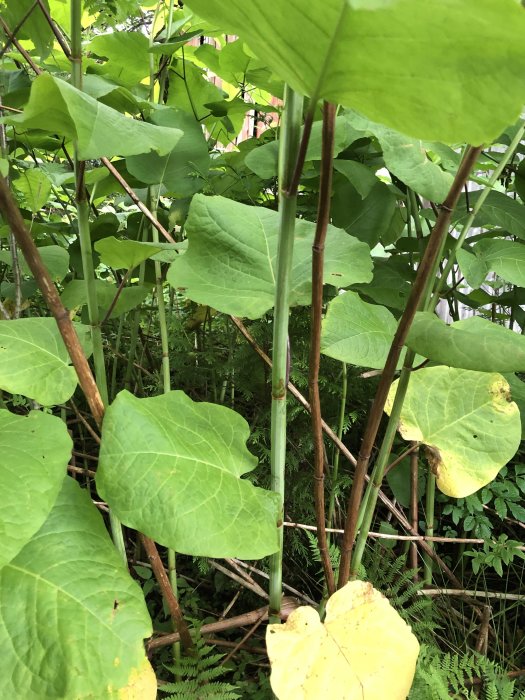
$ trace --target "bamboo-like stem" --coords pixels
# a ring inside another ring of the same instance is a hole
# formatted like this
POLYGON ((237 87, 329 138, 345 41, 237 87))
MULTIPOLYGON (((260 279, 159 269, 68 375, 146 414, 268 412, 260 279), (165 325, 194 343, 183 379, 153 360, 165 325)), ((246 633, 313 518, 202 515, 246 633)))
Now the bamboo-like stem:
MULTIPOLYGON (((426 540, 414 529, 407 518, 383 492, 379 490, 378 497, 381 502, 405 530, 411 534, 409 538, 417 541, 421 549, 431 557, 443 572, 456 587, 461 587, 461 583, 448 566, 430 546, 426 540)), ((268 366, 272 368, 272 361, 257 344, 244 325, 240 320, 234 317, 230 317, 232 321, 260 357, 268 366)), ((323 421, 323 431, 341 453, 354 467, 357 461, 344 444, 327 424, 323 421)), ((289 382, 288 390, 306 410, 310 413, 310 406, 308 402, 295 386, 289 382)), ((326 529, 331 532, 344 533, 344 530, 326 529)), ((396 535, 393 539, 408 539, 405 537, 396 535)), ((365 473, 365 480, 370 480, 369 476, 365 473)), ((392 462, 389 468, 396 463, 392 462)))
MULTIPOLYGON (((340 459, 341 453, 336 445, 334 449, 333 468, 331 478, 331 485, 327 521, 327 527, 331 527, 334 518, 335 510, 335 503, 338 484, 340 459)), ((342 376, 339 420, 337 434, 338 440, 342 440, 346 410, 346 405, 348 385, 348 372, 346 363, 342 362, 342 376)))
MULTIPOLYGON (((418 528, 418 497, 419 443, 413 443, 414 449, 410 455, 410 473, 411 477, 410 484, 410 517, 412 526, 416 531, 418 528)), ((418 575, 416 571, 418 567, 418 556, 416 543, 412 542, 410 546, 410 568, 415 570, 414 577, 417 582, 418 575)))
MULTIPOLYGON (((434 534, 434 516, 435 494, 436 478, 433 472, 429 470, 427 477, 425 507, 425 534, 427 538, 432 538, 434 534)), ((425 554, 423 559, 424 563, 424 581, 426 585, 432 585, 432 560, 429 554, 425 554)), ((430 547, 434 547, 432 541, 430 541, 430 547)))
POLYGON ((270 575, 269 598, 270 620, 279 623, 282 595, 282 561, 283 529, 282 524, 284 503, 286 443, 286 407, 288 375, 288 335, 289 313, 289 292, 294 240, 295 222, 297 201, 295 192, 289 195, 288 191, 297 161, 300 142, 303 98, 286 85, 285 92, 283 123, 281 130, 279 160, 279 205, 280 219, 274 311, 271 423, 271 489, 280 496, 281 512, 277 525, 278 529, 279 549, 270 559, 270 575))
POLYGON ((411 292, 394 337, 368 419, 360 450, 352 487, 348 503, 344 537, 342 542, 338 586, 343 587, 349 579, 351 553, 355 537, 358 516, 365 478, 372 450, 378 431, 388 393, 405 340, 421 300, 427 288, 447 234, 452 213, 472 169, 481 151, 481 147, 468 149, 461 164, 445 201, 441 206, 439 215, 431 235, 424 255, 418 270, 411 292))
POLYGON ((312 429, 314 452, 314 497, 317 527, 318 546, 325 577, 328 594, 332 595, 335 591, 335 582, 333 569, 330 560, 325 525, 324 448, 319 387, 320 352, 323 297, 324 252, 330 212, 335 125, 336 105, 325 102, 323 108, 322 157, 316 230, 312 250, 312 294, 311 327, 309 366, 309 396, 311 408, 312 429))
MULTIPOLYGON (((96 381, 105 407, 108 403, 108 394, 105 361, 99 315, 96 286, 96 278, 94 269, 89 220, 89 208, 84 179, 85 163, 79 160, 77 146, 75 142, 74 149, 75 183, 78 230, 84 278, 84 282, 86 286, 88 313, 92 339, 96 381)), ((70 55, 72 75, 72 83, 77 89, 82 90, 82 0, 71 0, 71 44, 70 55)), ((114 544, 122 557, 127 564, 127 558, 122 526, 110 508, 109 519, 114 544)))

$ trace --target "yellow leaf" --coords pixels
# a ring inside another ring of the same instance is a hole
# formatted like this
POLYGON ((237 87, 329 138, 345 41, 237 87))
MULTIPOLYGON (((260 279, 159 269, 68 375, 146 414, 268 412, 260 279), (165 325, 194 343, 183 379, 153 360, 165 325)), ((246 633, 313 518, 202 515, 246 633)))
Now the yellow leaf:
POLYGON ((144 659, 143 663, 139 669, 133 669, 130 675, 128 685, 118 690, 118 700, 154 700, 157 696, 157 684, 155 674, 148 660, 144 659))
POLYGON ((320 621, 318 613, 312 607, 300 607, 291 614, 285 625, 269 625, 266 637, 267 648, 272 668, 271 677, 272 689, 279 700, 318 700, 323 697, 332 700, 405 700, 412 684, 420 646, 410 628, 392 607, 387 599, 369 583, 354 580, 334 594, 327 603, 325 624, 320 621))

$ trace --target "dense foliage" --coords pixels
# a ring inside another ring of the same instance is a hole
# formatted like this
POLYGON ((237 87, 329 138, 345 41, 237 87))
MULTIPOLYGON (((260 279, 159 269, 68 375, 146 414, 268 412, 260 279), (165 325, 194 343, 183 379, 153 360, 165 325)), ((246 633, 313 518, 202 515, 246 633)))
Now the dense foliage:
POLYGON ((286 1, 238 0, 109 0, 0 0, 0 178, 0 621, 0 696, 8 698, 271 698, 269 655, 279 698, 316 697, 315 683, 333 682, 331 693, 370 681, 367 700, 395 694, 412 698, 523 698, 525 470, 521 440, 525 413, 525 123, 519 114, 525 100, 525 11, 516 0, 330 0, 302 5, 286 1), (300 605, 315 606, 292 613, 298 640, 266 648, 264 633, 300 605), (338 649, 375 649, 370 677, 331 646, 331 620, 336 619, 338 649), (350 615, 359 598, 346 599, 348 576, 364 581, 359 592, 368 607, 361 628, 350 615), (293 666, 293 644, 304 644, 310 634, 309 657, 293 666), (330 650, 316 671, 314 647, 324 634, 330 650), (300 616, 317 630, 298 633, 300 616), (394 657, 405 643, 404 664, 394 657))

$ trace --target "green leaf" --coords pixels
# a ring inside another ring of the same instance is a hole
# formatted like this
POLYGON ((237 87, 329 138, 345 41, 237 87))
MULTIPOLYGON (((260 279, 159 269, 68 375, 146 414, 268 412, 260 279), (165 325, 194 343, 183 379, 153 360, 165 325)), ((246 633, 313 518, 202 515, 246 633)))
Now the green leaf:
MULTIPOLYGON (((69 270, 69 254, 65 249, 57 245, 38 247, 40 256, 49 273, 53 280, 59 282, 65 277, 69 270)), ((6 250, 0 250, 0 261, 12 267, 12 257, 10 251, 6 250)), ((32 277, 32 273, 23 257, 19 257, 19 263, 22 271, 25 276, 32 277)))
MULTIPOLYGON (((23 394, 46 406, 63 403, 69 399, 75 391, 77 383, 76 372, 70 364, 70 359, 55 322, 54 318, 27 318, 0 322, 0 388, 11 393, 23 394)), ((88 355, 90 354, 89 328, 78 324, 74 324, 88 355)))
MULTIPOLYGON (((438 488, 447 495, 458 498, 466 497, 491 482, 514 455, 519 446, 521 438, 521 425, 518 407, 510 398, 509 385, 500 374, 477 372, 440 366, 421 369, 412 373, 400 418, 399 430, 404 439, 423 442, 427 447, 427 455, 431 468, 436 473, 438 488)), ((398 383, 397 379, 392 385, 385 409, 390 414, 398 383)))
POLYGON ((171 152, 164 157, 154 153, 138 155, 126 159, 127 168, 132 175, 147 184, 163 184, 167 191, 175 194, 179 197, 189 196, 203 188, 210 164, 208 146, 201 125, 196 121, 194 116, 181 110, 168 109, 155 113, 152 117, 153 124, 163 127, 175 128, 182 131, 182 136, 171 152))
POLYGON ((0 568, 14 558, 43 524, 55 502, 63 483, 72 447, 72 442, 64 422, 58 418, 38 411, 32 411, 26 416, 17 415, 0 409, 0 490, 2 494, 0 505, 0 535, 2 542, 0 553, 0 568))
MULTIPOLYGON (((115 318, 129 311, 142 303, 150 292, 150 288, 146 285, 132 285, 122 289, 111 314, 109 318, 115 318)), ((71 281, 65 286, 61 296, 61 300, 65 307, 71 310, 76 310, 87 304, 87 290, 84 280, 80 279, 76 279, 71 281)), ((95 283, 97 294, 97 300, 99 308, 99 315, 101 319, 105 318, 106 314, 116 295, 118 290, 117 286, 109 282, 97 279, 95 283)))
MULTIPOLYGON (((409 508, 411 501, 411 470, 410 457, 408 456, 392 469, 387 472, 386 479, 391 490, 396 500, 405 508, 409 508)), ((422 498, 425 492, 426 480, 426 476, 423 469, 419 466, 418 471, 418 493, 417 495, 418 501, 422 498)), ((390 453, 389 462, 393 462, 398 456, 394 453, 390 453)))
POLYGON ((112 235, 96 242, 94 246, 96 251, 100 254, 102 263, 115 269, 124 269, 129 270, 134 268, 144 261, 163 250, 162 246, 133 240, 118 239, 112 235))
MULTIPOLYGON (((510 234, 525 240, 525 205, 500 192, 492 190, 488 195, 473 223, 473 227, 492 227, 501 228, 510 234)), ((463 195, 456 209, 457 214, 454 218, 456 222, 463 223, 470 214, 464 212, 467 208, 472 208, 476 203, 482 191, 479 190, 468 194, 468 199, 463 195)))
POLYGON ((355 289, 362 295, 364 295, 375 301, 375 302, 397 310, 404 310, 411 290, 410 280, 413 275, 413 271, 409 268, 404 260, 394 257, 392 257, 386 260, 374 258, 374 272, 372 282, 368 284, 355 285, 355 289))
POLYGON ((347 178, 362 198, 365 199, 370 193, 378 180, 373 171, 363 164, 353 160, 335 160, 333 164, 335 169, 347 178))
POLYGON ((489 271, 488 267, 481 257, 479 257, 463 248, 462 248, 457 251, 456 257, 462 273, 468 285, 473 289, 479 288, 484 282, 489 271))
POLYGON ((411 139, 399 132, 368 120, 356 113, 349 113, 348 118, 353 126, 365 135, 372 135, 378 140, 383 152, 383 156, 387 169, 409 187, 426 198, 437 203, 444 201, 453 182, 453 176, 428 158, 423 142, 411 139))
POLYGON ((431 312, 417 312, 406 341, 408 347, 435 363, 466 369, 485 372, 504 372, 525 371, 525 337, 504 327, 479 317, 472 317, 447 325, 431 312))
POLYGON ((299 92, 357 109, 371 119, 418 138, 447 142, 489 143, 519 116, 525 98, 523 36, 525 32, 525 13, 515 0, 391 0, 371 4, 358 0, 332 0, 310 5, 306 13, 303 4, 280 0, 252 0, 248 8, 244 0, 191 0, 191 8, 202 17, 247 41, 253 51, 277 74, 299 92))
POLYGON ((279 498, 277 494, 256 487, 240 476, 253 470, 258 460, 244 446, 249 434, 248 425, 241 416, 224 406, 194 402, 180 390, 152 398, 139 399, 123 390, 105 414, 97 480, 97 489, 123 523, 146 534, 162 544, 183 553, 197 556, 230 557, 257 559, 278 551, 277 521, 279 516, 279 498))
POLYGON ((361 193, 349 182, 342 183, 335 187, 332 206, 333 223, 337 226, 345 229, 349 234, 368 244, 372 248, 385 236, 389 233, 397 212, 397 198, 384 182, 377 180, 367 196, 363 199, 361 193))
POLYGON ((110 157, 115 155, 128 156, 153 150, 162 155, 172 150, 182 134, 178 129, 160 127, 128 118, 107 106, 98 102, 69 84, 48 74, 42 74, 33 81, 29 100, 23 114, 9 117, 4 121, 26 128, 33 128, 60 135, 78 143, 78 157, 83 160, 97 159, 103 156, 110 157))
MULTIPOLYGON (((275 275, 279 222, 278 212, 260 207, 253 207, 220 197, 208 197, 197 195, 193 198, 186 224, 186 232, 189 242, 188 251, 173 263, 168 273, 168 281, 173 287, 186 289, 186 295, 194 301, 233 315, 257 318, 273 307, 274 299, 275 275)), ((339 286, 346 286, 355 282, 370 281, 372 265, 368 247, 342 231, 329 226, 325 255, 324 282, 339 286)), ((294 252, 290 291, 291 305, 309 304, 311 295, 311 248, 315 231, 315 224, 304 220, 296 220, 294 252)))
POLYGON ((525 286, 525 245, 521 243, 502 239, 498 240, 482 239, 473 248, 473 249, 480 262, 507 282, 520 286, 525 286))
POLYGON ((23 194, 27 205, 31 212, 36 213, 48 202, 52 187, 50 180, 43 171, 37 168, 24 170, 19 177, 13 183, 17 190, 23 194))
POLYGON ((94 37, 89 43, 87 48, 92 54, 109 59, 104 63, 94 67, 97 72, 106 76, 120 84, 132 87, 148 76, 150 71, 148 54, 149 44, 148 38, 140 32, 134 31, 115 31, 109 34, 102 34, 94 37))
MULTIPOLYGON (((397 322, 393 315, 385 307, 367 303, 361 300, 358 294, 351 292, 346 292, 331 300, 322 326, 321 353, 350 364, 378 369, 383 369, 397 326, 397 322)), ((402 366, 405 350, 399 360, 398 367, 402 366)))
MULTIPOLYGON (((278 166, 279 140, 275 140, 251 150, 245 158, 245 165, 262 179, 268 179, 277 176, 278 166)), ((358 138, 362 137, 362 133, 353 127, 346 115, 336 117, 335 123, 334 157, 340 153, 358 138)), ((316 161, 322 159, 322 120, 313 123, 305 161, 316 161)))
POLYGON ((156 684, 153 672, 144 654, 143 639, 151 634, 151 623, 141 590, 132 579, 109 538, 101 517, 85 492, 70 478, 66 477, 57 500, 45 523, 16 557, 0 571, 0 589, 3 593, 0 615, 0 643, 3 665, 10 670, 0 676, 0 695, 5 698, 81 700, 91 698, 109 699, 152 700, 156 697, 156 684))
POLYGON ((510 386, 511 398, 517 405, 519 409, 522 428, 522 436, 525 435, 525 383, 514 374, 505 374, 504 377, 510 386))

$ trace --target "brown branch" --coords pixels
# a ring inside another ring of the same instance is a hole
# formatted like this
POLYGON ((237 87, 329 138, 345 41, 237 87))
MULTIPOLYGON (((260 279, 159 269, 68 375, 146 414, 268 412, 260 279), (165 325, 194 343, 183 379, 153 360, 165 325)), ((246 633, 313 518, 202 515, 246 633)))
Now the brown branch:
POLYGON ((101 160, 104 165, 111 174, 117 181, 136 205, 139 209, 155 228, 171 243, 175 243, 175 241, 168 231, 167 231, 147 207, 142 202, 134 191, 115 167, 110 160, 105 157, 101 158, 101 160))
MULTIPOLYGON (((266 606, 256 610, 237 616, 220 621, 204 625, 200 628, 201 634, 213 633, 255 624, 260 620, 265 621, 268 617, 268 607, 266 606)), ((181 641, 179 633, 170 633, 151 639, 147 645, 148 651, 157 648, 181 641)), ((286 620, 290 613, 298 607, 297 601, 293 598, 288 597, 284 597, 281 612, 281 619, 286 620)))
POLYGON ((314 497, 317 527, 318 546, 329 596, 335 592, 335 583, 334 574, 329 555, 325 524, 324 447, 319 384, 321 329, 323 302, 323 293, 324 251, 330 212, 336 105, 325 102, 323 107, 322 152, 320 183, 316 230, 312 247, 312 298, 309 367, 309 376, 308 380, 314 454, 314 497))
POLYGON ((43 262, 32 237, 26 227, 17 205, 13 199, 5 179, 0 176, 0 211, 9 225, 29 267, 56 322, 72 362, 94 418, 100 427, 104 412, 104 406, 97 386, 72 322, 69 313, 62 303, 55 286, 43 262))
POLYGON ((297 158, 293 174, 289 185, 285 193, 287 197, 294 197, 297 193, 309 143, 313 122, 316 104, 316 101, 312 100, 308 111, 306 115, 303 127, 303 132, 297 156, 297 158))
POLYGON ((421 262, 404 311, 398 325, 378 386, 362 441, 348 503, 344 534, 342 543, 338 587, 344 586, 349 579, 351 554, 355 538, 359 508, 361 502, 368 465, 379 427, 387 397, 407 335, 428 284, 448 230, 452 214, 462 190, 481 151, 481 147, 470 147, 461 164, 445 201, 440 208, 440 212, 421 262))
POLYGON ((58 29, 49 12, 43 1, 44 0, 36 0, 50 28, 61 48, 67 58, 71 60, 72 58, 70 50, 63 36, 58 29))
POLYGON ((194 645, 189 629, 171 585, 159 555, 154 541, 141 533, 140 537, 149 561, 169 610, 172 619, 178 631, 177 635, 183 646, 186 650, 190 650, 194 645))
POLYGON ((13 32, 12 33, 7 24, 4 20, 0 14, 0 25, 4 31, 8 38, 10 42, 14 45, 17 50, 23 57, 37 75, 42 73, 41 69, 35 63, 32 58, 27 51, 23 48, 13 32))
POLYGON ((35 8, 39 0, 34 0, 34 1, 25 14, 18 23, 13 30, 12 35, 8 35, 7 41, 0 51, 0 60, 4 55, 9 47, 13 42, 13 36, 15 36, 29 17, 35 8))

